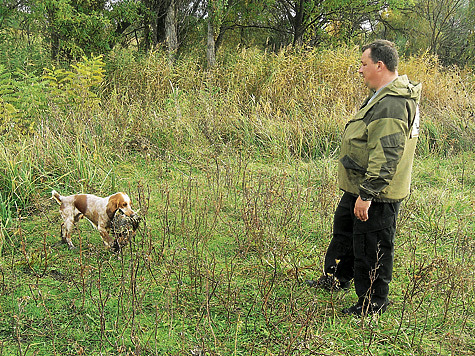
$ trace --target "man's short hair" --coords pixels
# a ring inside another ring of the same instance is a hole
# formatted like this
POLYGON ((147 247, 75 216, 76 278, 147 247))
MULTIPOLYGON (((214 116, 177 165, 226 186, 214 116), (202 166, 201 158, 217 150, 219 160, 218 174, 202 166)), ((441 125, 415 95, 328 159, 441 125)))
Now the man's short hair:
POLYGON ((386 40, 377 40, 373 42, 362 47, 362 52, 367 51, 365 50, 370 49, 370 57, 375 64, 379 61, 382 61, 390 72, 395 72, 398 66, 399 58, 397 50, 394 43, 386 40))

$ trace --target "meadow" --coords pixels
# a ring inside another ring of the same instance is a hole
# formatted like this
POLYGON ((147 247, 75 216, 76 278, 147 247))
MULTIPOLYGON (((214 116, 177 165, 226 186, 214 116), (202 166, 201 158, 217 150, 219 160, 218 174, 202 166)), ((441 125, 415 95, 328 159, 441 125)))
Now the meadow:
POLYGON ((475 224, 474 220, 475 152, 475 75, 468 69, 441 67, 436 58, 425 54, 401 60, 400 73, 424 84, 421 106, 422 129, 414 165, 411 195, 403 202, 399 218, 390 309, 380 317, 353 318, 340 315, 341 309, 355 302, 354 291, 331 293, 307 287, 304 281, 321 275, 324 254, 331 236, 333 213, 340 197, 336 177, 339 142, 344 125, 367 94, 357 73, 360 53, 357 48, 300 51, 284 50, 277 54, 239 48, 222 54, 218 68, 205 72, 195 57, 183 57, 171 67, 167 55, 158 51, 143 57, 122 49, 104 57, 87 58, 68 69, 49 68, 41 78, 25 78, 15 86, 23 90, 22 119, 13 114, 3 116, 0 155, 0 355, 468 355, 475 354, 475 224), (66 194, 85 192, 105 196, 121 189, 129 194, 143 219, 135 239, 118 254, 104 249, 99 234, 85 221, 81 221, 72 238, 78 249, 70 250, 61 242, 58 204, 50 199, 52 188, 66 194))

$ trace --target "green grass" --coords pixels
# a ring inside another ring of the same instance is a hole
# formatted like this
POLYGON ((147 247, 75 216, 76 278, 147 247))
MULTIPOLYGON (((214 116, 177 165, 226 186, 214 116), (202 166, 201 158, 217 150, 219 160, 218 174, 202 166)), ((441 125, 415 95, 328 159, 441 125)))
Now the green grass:
POLYGON ((475 331, 473 216, 473 154, 465 154, 447 159, 420 158, 415 162, 414 191, 402 208, 397 238, 395 269, 391 292, 394 305, 378 319, 358 319, 340 316, 338 311, 355 300, 354 292, 333 295, 307 288, 303 281, 319 275, 331 230, 332 214, 339 195, 335 183, 335 159, 324 159, 311 162, 271 163, 222 155, 211 160, 208 156, 195 157, 194 163, 171 159, 149 162, 119 163, 114 168, 145 217, 135 241, 118 256, 105 251, 98 234, 83 220, 74 236, 78 249, 71 251, 60 243, 58 206, 50 200, 47 191, 41 193, 44 208, 25 219, 16 220, 11 232, 13 239, 4 245, 1 268, 0 301, 0 355, 30 354, 179 355, 201 354, 218 355, 301 355, 324 354, 372 355, 470 355, 475 351, 472 335, 475 331), (464 164, 465 178, 457 167, 464 164))

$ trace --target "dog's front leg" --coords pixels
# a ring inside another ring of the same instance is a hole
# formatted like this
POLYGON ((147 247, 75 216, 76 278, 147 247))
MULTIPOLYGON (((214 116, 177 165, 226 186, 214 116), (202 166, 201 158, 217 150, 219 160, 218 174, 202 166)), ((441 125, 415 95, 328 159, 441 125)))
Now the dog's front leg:
POLYGON ((67 243, 70 249, 74 249, 75 247, 72 242, 71 237, 71 231, 73 227, 73 225, 69 222, 67 221, 61 224, 61 235, 63 243, 67 243))
POLYGON ((105 228, 99 227, 98 229, 99 231, 104 244, 107 248, 111 248, 113 246, 114 240, 109 234, 107 230, 105 228))

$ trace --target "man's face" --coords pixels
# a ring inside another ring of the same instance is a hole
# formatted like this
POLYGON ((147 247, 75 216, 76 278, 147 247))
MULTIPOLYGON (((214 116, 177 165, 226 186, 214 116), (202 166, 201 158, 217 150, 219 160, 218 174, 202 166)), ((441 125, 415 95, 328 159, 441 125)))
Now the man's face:
POLYGON ((358 73, 363 77, 365 84, 369 89, 376 90, 380 79, 379 77, 381 66, 380 62, 374 63, 370 56, 371 49, 367 48, 362 54, 361 59, 361 63, 358 73))

